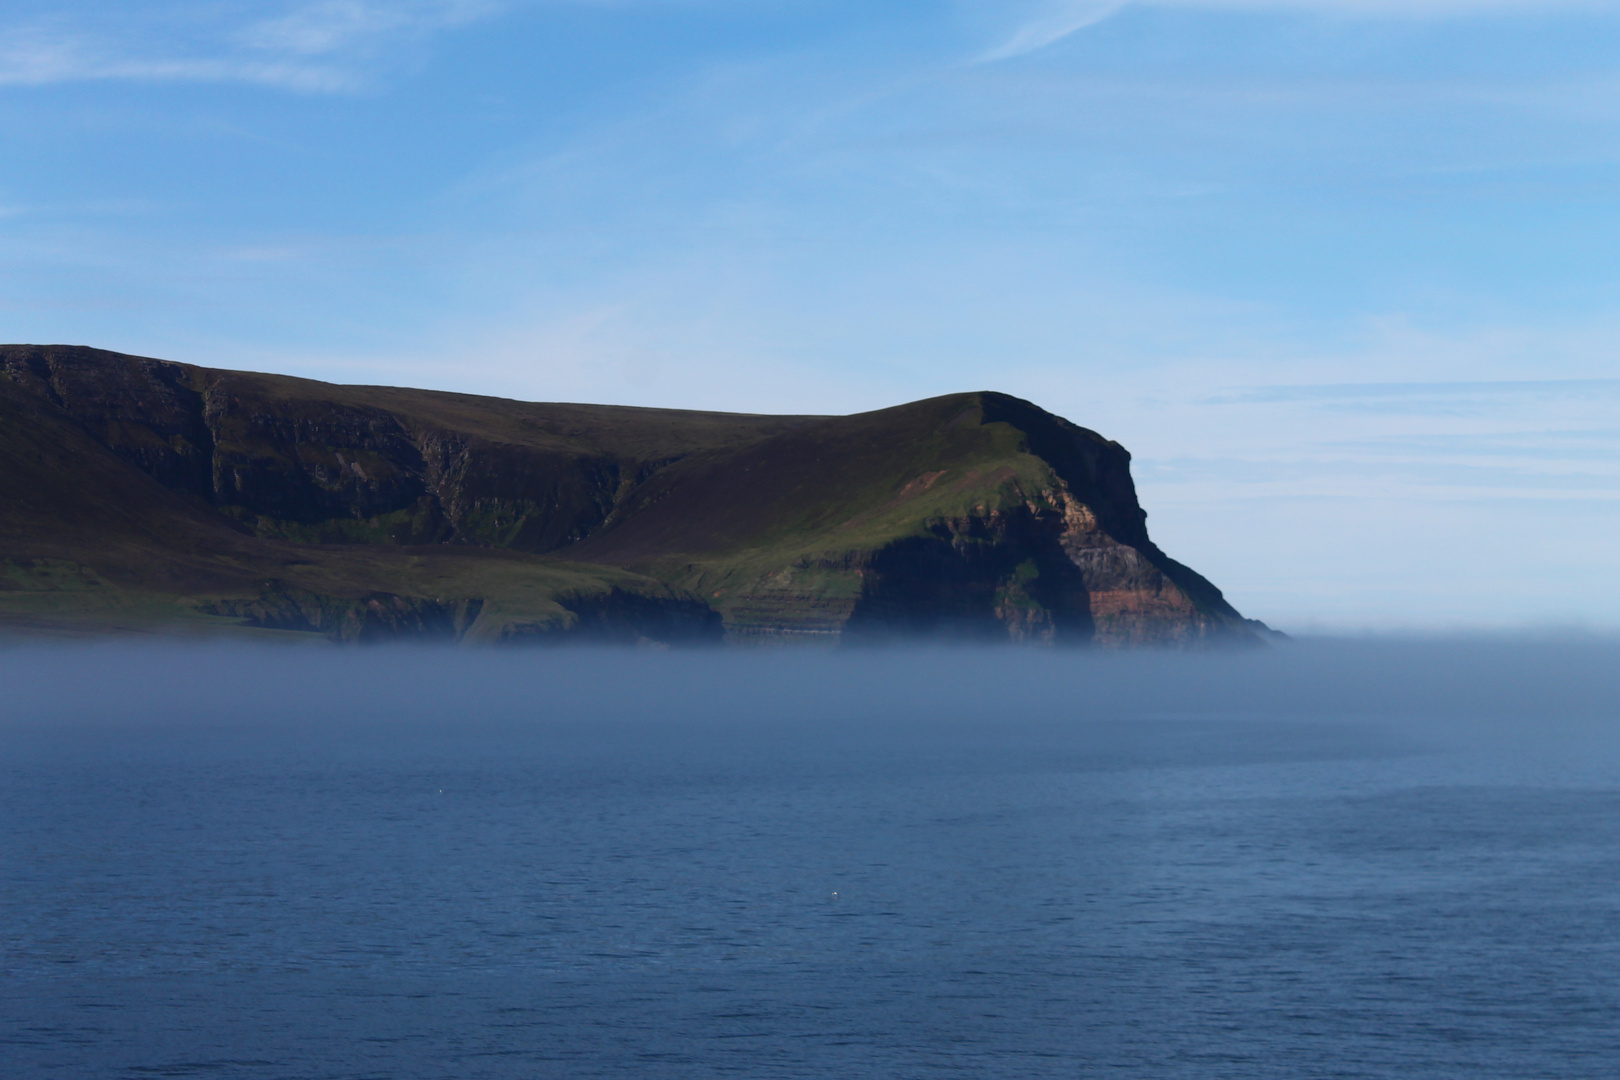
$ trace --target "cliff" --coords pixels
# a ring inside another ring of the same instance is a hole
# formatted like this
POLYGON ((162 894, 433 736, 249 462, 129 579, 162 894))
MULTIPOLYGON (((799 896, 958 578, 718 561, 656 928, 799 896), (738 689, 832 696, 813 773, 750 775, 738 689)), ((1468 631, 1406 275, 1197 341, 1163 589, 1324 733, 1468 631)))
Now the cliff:
POLYGON ((1148 537, 1123 447, 1018 399, 995 393, 958 394, 851 417, 764 416, 513 401, 397 388, 338 386, 286 377, 217 370, 68 346, 0 346, 0 617, 14 626, 128 628, 173 623, 372 639, 394 636, 516 640, 716 640, 794 637, 851 640, 922 637, 1122 645, 1254 640, 1257 633, 1204 578, 1162 554, 1148 537))

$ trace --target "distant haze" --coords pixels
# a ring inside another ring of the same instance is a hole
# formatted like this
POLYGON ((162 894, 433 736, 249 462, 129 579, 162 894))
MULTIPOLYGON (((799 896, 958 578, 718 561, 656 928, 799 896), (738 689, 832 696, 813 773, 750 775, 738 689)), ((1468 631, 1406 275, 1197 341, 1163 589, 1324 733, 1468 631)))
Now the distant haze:
POLYGON ((1042 738, 1089 725, 1127 725, 1171 719, 1216 724, 1234 720, 1367 726, 1417 746, 1536 745, 1557 756, 1575 739, 1583 748, 1575 753, 1620 762, 1620 642, 1613 637, 1505 637, 1287 641, 1261 648, 1076 652, 1007 646, 830 648, 769 646, 728 650, 579 647, 336 646, 323 643, 248 646, 189 640, 0 647, 0 673, 7 688, 0 735, 27 742, 30 732, 77 732, 93 743, 121 730, 170 732, 185 740, 212 731, 305 732, 317 740, 354 738, 361 753, 407 731, 437 738, 555 730, 616 740, 639 733, 725 730, 748 739, 829 739, 985 737, 994 743, 1042 738))
POLYGON ((206 365, 551 400, 793 413, 859 411, 955 391, 998 389, 1030 400, 1127 445, 1155 541, 1220 584, 1237 609, 1288 631, 1620 626, 1620 407, 1617 164, 1620 5, 1602 0, 1029 0, 904 4, 518 0, 245 0, 13 0, 0 17, 0 340, 76 343, 206 365))

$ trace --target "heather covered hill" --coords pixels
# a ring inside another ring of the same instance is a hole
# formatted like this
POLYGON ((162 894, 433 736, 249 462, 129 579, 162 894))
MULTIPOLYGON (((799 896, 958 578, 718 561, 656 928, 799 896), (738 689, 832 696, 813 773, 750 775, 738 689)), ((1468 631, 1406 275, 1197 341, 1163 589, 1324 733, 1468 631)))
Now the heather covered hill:
POLYGON ((0 512, 0 617, 19 623, 129 628, 169 621, 355 638, 401 636, 558 640, 585 633, 625 640, 701 640, 762 638, 869 639, 914 637, 1116 645, 1254 640, 1257 633, 1204 578, 1168 558, 1149 541, 1123 447, 1023 401, 996 393, 959 394, 848 417, 764 416, 517 401, 386 387, 337 386, 293 378, 209 369, 73 346, 0 346, 4 510, 0 512))
POLYGON ((0 374, 71 415, 93 438, 170 489, 194 496, 259 536, 306 542, 437 543, 442 541, 543 552, 579 539, 601 526, 625 492, 663 465, 699 450, 744 446, 787 429, 803 419, 581 405, 524 403, 495 398, 381 387, 341 386, 282 376, 215 370, 77 347, 0 346, 0 374))
POLYGON ((476 547, 288 543, 255 535, 186 484, 184 436, 159 434, 175 421, 159 412, 149 427, 128 397, 122 411, 91 425, 15 380, 0 376, 0 628, 35 633, 136 632, 170 629, 216 632, 294 632, 350 640, 424 639, 537 640, 578 636, 601 640, 716 640, 721 621, 706 605, 657 581, 608 567, 563 562, 522 552, 476 547))

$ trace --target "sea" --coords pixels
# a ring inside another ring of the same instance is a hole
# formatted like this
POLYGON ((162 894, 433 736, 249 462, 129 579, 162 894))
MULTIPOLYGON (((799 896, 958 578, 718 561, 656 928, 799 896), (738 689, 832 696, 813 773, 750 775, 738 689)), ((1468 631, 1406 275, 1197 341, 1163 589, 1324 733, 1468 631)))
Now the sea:
POLYGON ((0 648, 0 1078, 359 1080, 363 1078, 1339 1078, 1606 1078, 1620 1075, 1620 643, 1607 637, 1297 641, 1241 651, 1108 653, 1004 649, 489 650, 226 646, 188 640, 0 648))

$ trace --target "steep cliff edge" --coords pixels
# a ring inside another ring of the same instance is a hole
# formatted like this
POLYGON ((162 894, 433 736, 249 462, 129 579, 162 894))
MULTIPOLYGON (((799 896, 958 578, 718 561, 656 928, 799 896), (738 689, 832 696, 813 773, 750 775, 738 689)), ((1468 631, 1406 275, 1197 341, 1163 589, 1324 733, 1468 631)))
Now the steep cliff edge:
POLYGON ((759 416, 516 401, 382 387, 359 387, 204 368, 69 346, 0 346, 0 524, 0 614, 89 596, 129 624, 157 609, 199 620, 359 640, 404 636, 496 640, 713 639, 721 623, 732 640, 805 637, 854 641, 909 637, 1121 645, 1253 641, 1260 626, 1242 618, 1207 580, 1161 553, 1148 537, 1124 448, 1027 402, 996 393, 958 394, 851 417, 759 416))
POLYGON ((913 637, 1132 645, 1254 640, 1263 627, 1240 616, 1208 580, 1164 555, 1149 539, 1123 447, 1020 399, 983 392, 952 395, 856 416, 812 419, 741 450, 692 456, 659 472, 630 495, 616 520, 566 551, 570 558, 621 565, 692 589, 724 613, 732 636, 838 636, 851 640, 913 637))

